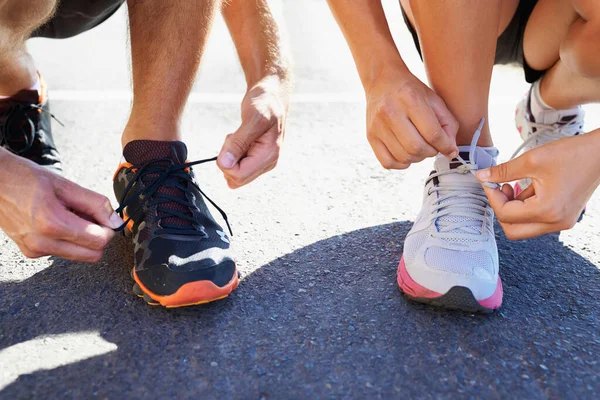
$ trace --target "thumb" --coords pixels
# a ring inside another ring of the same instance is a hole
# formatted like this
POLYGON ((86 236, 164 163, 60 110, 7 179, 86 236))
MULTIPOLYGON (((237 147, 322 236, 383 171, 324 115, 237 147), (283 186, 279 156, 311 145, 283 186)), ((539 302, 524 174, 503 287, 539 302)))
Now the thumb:
POLYGON ((217 159, 217 165, 222 169, 231 169, 236 166, 239 161, 244 157, 250 148, 255 139, 265 132, 257 132, 246 124, 242 124, 238 130, 227 136, 224 143, 218 158, 217 159))
POLYGON ((74 183, 67 180, 61 180, 56 187, 56 194, 59 200, 67 207, 72 209, 76 212, 91 217, 97 223, 103 226, 113 229, 119 228, 124 222, 116 213, 113 209, 110 200, 106 197, 93 191, 84 188, 74 183))
POLYGON ((525 165, 523 155, 513 160, 485 169, 477 171, 476 174, 477 179, 481 182, 504 183, 522 179, 530 177, 532 171, 528 171, 525 165))

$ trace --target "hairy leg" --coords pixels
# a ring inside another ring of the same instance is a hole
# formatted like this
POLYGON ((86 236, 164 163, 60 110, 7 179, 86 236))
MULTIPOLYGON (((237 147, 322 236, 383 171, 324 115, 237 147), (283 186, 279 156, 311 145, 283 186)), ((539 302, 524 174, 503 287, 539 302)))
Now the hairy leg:
POLYGON ((526 29, 524 40, 524 50, 525 58, 531 67, 540 70, 548 70, 542 79, 540 88, 543 99, 549 105, 558 109, 564 109, 587 103, 600 101, 600 3, 595 0, 540 0, 533 12, 526 29))
POLYGON ((152 1, 140 0, 128 0, 132 59, 134 99, 130 119, 122 137, 122 146, 136 139, 165 140, 181 140, 180 121, 188 97, 191 90, 213 21, 221 0, 152 1))
POLYGON ((33 60, 26 50, 25 42, 34 30, 45 22, 52 16, 56 6, 56 0, 0 0, 0 95, 9 96, 25 88, 31 87, 37 79, 37 72, 33 60))
POLYGON ((441 96, 452 113, 459 122, 457 145, 469 145, 482 116, 486 118, 486 123, 478 143, 482 146, 489 146, 493 144, 487 123, 489 91, 497 39, 510 22, 518 4, 518 0, 496 0, 490 1, 460 0, 402 0, 403 6, 419 35, 426 70, 431 87, 441 96))

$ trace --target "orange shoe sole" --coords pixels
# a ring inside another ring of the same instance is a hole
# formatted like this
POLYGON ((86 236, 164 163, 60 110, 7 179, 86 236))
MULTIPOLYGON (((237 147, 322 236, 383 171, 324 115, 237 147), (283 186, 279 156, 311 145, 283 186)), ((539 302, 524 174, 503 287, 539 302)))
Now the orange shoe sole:
MULTIPOLYGON (((174 294, 165 296, 156 295, 146 288, 140 281, 134 269, 132 275, 134 280, 141 290, 156 303, 147 303, 151 305, 161 305, 167 308, 176 308, 204 304, 226 298, 231 292, 237 288, 239 284, 238 272, 236 268, 232 279, 225 286, 220 287, 209 281, 190 282, 180 287, 174 294)), ((144 297, 141 294, 137 297, 144 297)))

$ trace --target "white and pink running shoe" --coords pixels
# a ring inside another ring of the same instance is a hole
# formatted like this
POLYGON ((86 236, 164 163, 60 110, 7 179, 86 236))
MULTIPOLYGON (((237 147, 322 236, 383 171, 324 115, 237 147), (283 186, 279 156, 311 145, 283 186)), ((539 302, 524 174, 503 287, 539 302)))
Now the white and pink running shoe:
POLYGON ((451 160, 441 155, 436 156, 433 170, 426 181, 422 209, 405 240, 403 255, 398 268, 397 280, 400 288, 409 299, 427 304, 466 311, 488 313, 500 307, 503 293, 499 272, 498 253, 493 226, 494 214, 481 185, 474 176, 474 171, 495 165, 498 151, 495 147, 477 147, 459 146, 459 158, 451 160))

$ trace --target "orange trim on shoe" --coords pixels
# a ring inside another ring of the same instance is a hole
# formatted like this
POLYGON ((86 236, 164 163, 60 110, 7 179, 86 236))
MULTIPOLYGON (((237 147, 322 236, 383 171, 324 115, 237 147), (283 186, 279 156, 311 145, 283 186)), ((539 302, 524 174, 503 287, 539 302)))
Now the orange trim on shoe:
POLYGON ((115 181, 119 172, 124 168, 130 168, 134 165, 128 162, 123 162, 125 163, 120 164, 113 176, 113 181, 115 181))
POLYGON ((39 71, 37 71, 41 87, 41 91, 39 100, 42 105, 48 100, 48 91, 46 83, 44 79, 39 71))
POLYGON ((140 282, 134 268, 133 273, 133 277, 135 281, 139 286, 143 292, 163 306, 170 308, 198 305, 222 299, 228 296, 239 285, 238 272, 236 268, 232 279, 224 286, 220 287, 209 281, 202 281, 192 282, 182 285, 174 294, 166 296, 155 295, 140 282))

